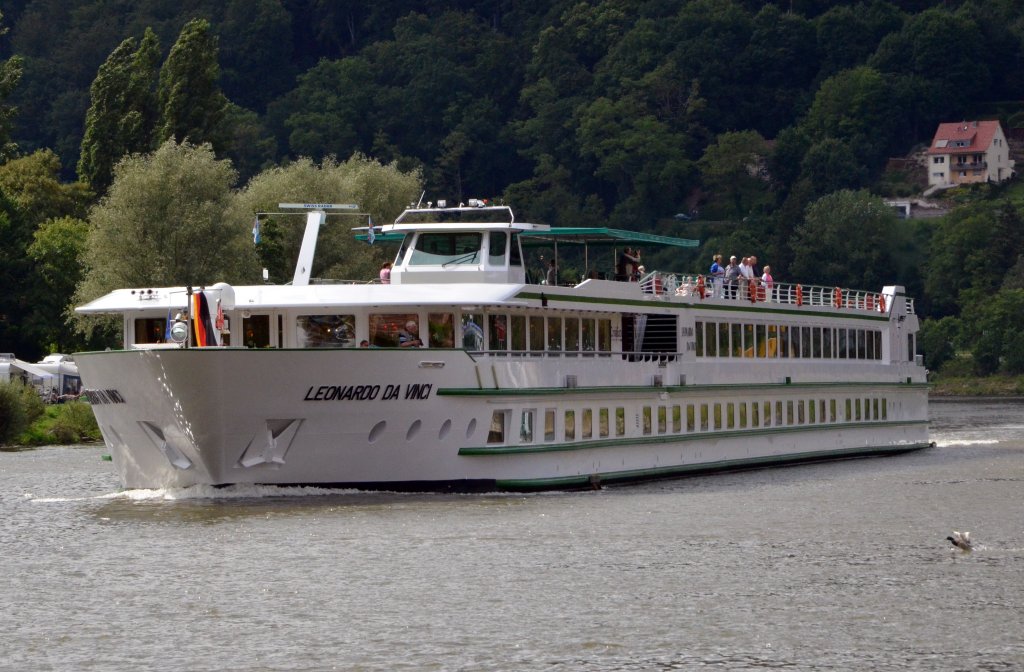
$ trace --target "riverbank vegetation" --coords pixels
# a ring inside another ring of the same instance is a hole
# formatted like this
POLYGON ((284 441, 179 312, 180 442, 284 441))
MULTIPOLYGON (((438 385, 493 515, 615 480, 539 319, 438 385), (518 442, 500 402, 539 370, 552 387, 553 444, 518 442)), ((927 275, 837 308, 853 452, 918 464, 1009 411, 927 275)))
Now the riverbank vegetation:
MULTIPOLYGON (((517 218, 560 226, 605 226, 699 239, 696 251, 662 250, 645 255, 646 268, 703 273, 714 253, 758 256, 778 280, 879 290, 883 284, 903 284, 923 321, 919 347, 935 377, 1014 377, 1024 372, 1024 264, 1024 187, 1018 179, 943 192, 944 217, 901 220, 883 199, 916 195, 926 182, 928 165, 889 159, 919 156, 942 120, 999 119, 1011 137, 1024 132, 1024 14, 1015 0, 890 0, 754 2, 748 0, 455 2, 362 4, 291 0, 101 3, 94 0, 10 0, 0 16, 0 236, 0 349, 27 358, 116 344, 117 324, 73 319, 71 307, 116 287, 261 282, 264 267, 274 282, 289 277, 302 227, 280 215, 261 216, 261 243, 253 245, 252 222, 282 201, 357 202, 373 222, 389 221, 411 200, 499 198, 516 208, 517 218)), ((354 242, 350 229, 367 219, 324 229, 315 276, 367 279, 392 250, 354 242)), ((583 259, 561 249, 563 275, 586 274, 583 259)))
POLYGON ((101 438, 98 426, 89 403, 77 401, 48 405, 43 403, 34 388, 23 384, 19 381, 0 381, 0 448, 15 446, 20 447, 59 444, 74 444, 97 441, 101 438))

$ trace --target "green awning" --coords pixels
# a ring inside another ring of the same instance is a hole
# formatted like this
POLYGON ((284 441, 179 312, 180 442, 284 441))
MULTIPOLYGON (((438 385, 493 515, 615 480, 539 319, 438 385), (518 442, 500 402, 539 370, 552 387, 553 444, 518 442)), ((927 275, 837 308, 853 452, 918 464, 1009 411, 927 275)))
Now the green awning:
MULTIPOLYGON (((694 248, 699 247, 699 241, 609 228, 557 227, 546 231, 524 231, 519 234, 523 247, 548 247, 557 243, 561 245, 612 246, 626 244, 637 246, 668 246, 694 248)), ((404 239, 405 233, 384 233, 375 235, 375 242, 388 243, 399 243, 404 239)), ((367 234, 356 234, 356 240, 367 241, 367 234)))
POLYGON ((637 246, 669 246, 695 248, 699 246, 699 241, 617 229, 600 228, 557 227, 546 231, 529 231, 520 233, 520 238, 524 247, 533 247, 550 246, 554 244, 574 244, 592 246, 613 246, 625 243, 637 246))

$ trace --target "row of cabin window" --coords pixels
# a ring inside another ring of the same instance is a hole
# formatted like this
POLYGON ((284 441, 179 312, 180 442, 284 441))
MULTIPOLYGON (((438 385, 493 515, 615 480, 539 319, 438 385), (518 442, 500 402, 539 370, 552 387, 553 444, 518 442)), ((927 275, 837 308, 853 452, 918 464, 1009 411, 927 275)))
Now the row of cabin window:
POLYGON ((764 324, 746 324, 727 322, 695 322, 696 357, 797 358, 836 359, 857 359, 880 360, 882 356, 882 335, 881 330, 764 324))
MULTIPOLYGON (((685 433, 719 430, 750 429, 820 424, 888 420, 888 402, 886 397, 848 397, 843 399, 805 399, 764 401, 696 403, 642 407, 639 420, 643 435, 654 435, 656 422, 657 434, 678 434, 685 433)), ((568 409, 563 412, 563 437, 565 441, 594 439, 594 410, 587 408, 579 411, 580 423, 576 423, 577 409, 568 409)), ((597 408, 597 438, 610 438, 610 420, 614 418, 615 437, 625 437, 625 408, 616 406, 612 417, 609 408, 597 408)), ((519 415, 518 443, 534 443, 539 436, 537 426, 539 409, 524 409, 519 415)), ((507 409, 493 411, 487 444, 501 444, 506 442, 506 430, 511 411, 507 409)), ((543 411, 543 442, 556 441, 556 425, 557 409, 549 408, 543 411)))
MULTIPOLYGON (((423 331, 420 313, 388 313, 368 315, 367 336, 368 345, 374 347, 399 347, 401 334, 410 322, 416 323, 419 338, 429 347, 524 351, 611 352, 611 318, 559 317, 473 313, 462 313, 457 317, 452 313, 427 313, 427 330, 423 331)), ((358 346, 355 315, 349 314, 299 315, 295 320, 296 348, 353 348, 358 346)), ((271 343, 270 315, 253 315, 243 320, 240 344, 249 347, 269 347, 271 343)), ((167 326, 166 318, 137 318, 135 322, 135 344, 163 343, 167 326)), ((230 344, 230 335, 226 334, 225 344, 230 344)))

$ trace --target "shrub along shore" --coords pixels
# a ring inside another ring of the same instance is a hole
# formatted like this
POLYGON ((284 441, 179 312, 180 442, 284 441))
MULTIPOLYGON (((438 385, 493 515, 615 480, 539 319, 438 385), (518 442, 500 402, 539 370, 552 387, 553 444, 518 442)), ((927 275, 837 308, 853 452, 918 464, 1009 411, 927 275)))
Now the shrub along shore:
POLYGON ((90 404, 80 401, 48 405, 43 402, 33 387, 16 382, 0 382, 0 447, 7 448, 31 447, 44 445, 85 443, 100 440, 101 436, 90 404))

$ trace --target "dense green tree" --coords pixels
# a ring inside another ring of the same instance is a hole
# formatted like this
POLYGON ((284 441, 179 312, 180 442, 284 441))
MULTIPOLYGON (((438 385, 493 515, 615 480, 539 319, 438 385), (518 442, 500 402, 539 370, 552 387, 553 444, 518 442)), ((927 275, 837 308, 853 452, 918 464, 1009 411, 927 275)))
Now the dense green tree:
POLYGON ((93 195, 84 183, 64 183, 60 181, 61 163, 59 158, 52 150, 40 150, 31 154, 14 159, 0 166, 0 188, 24 214, 24 218, 28 226, 33 229, 47 219, 68 216, 83 218, 93 195))
POLYGON ((752 204, 765 201, 769 186, 765 171, 765 165, 768 148, 764 138, 755 131, 741 131, 720 134, 714 143, 708 146, 699 162, 704 186, 709 189, 711 198, 718 197, 728 204, 724 209, 720 205, 716 210, 726 218, 741 219, 749 215, 752 204))
POLYGON ((116 166, 114 180, 107 196, 89 214, 90 229, 83 260, 86 271, 76 291, 76 301, 82 303, 120 287, 198 285, 222 281, 236 281, 252 270, 256 262, 246 251, 251 249, 251 238, 245 224, 229 227, 224 218, 231 200, 236 174, 229 162, 216 159, 209 145, 194 146, 169 140, 150 155, 128 155, 116 166))
POLYGON ((908 233, 892 209, 865 191, 842 190, 823 197, 808 206, 804 223, 797 228, 792 245, 794 256, 792 267, 793 275, 815 284, 877 291, 898 277, 901 265, 898 254, 908 233))
POLYGON ((960 319, 951 316, 947 316, 940 319, 923 319, 917 341, 919 348, 923 353, 925 365, 929 370, 938 371, 943 364, 953 358, 956 354, 960 328, 960 319))
MULTIPOLYGON (((17 147, 11 140, 11 131, 13 120, 17 112, 17 108, 5 102, 22 77, 22 59, 15 56, 8 59, 0 61, 0 163, 15 154, 17 147)), ((3 24, 3 12, 0 10, 0 37, 4 36, 8 30, 3 24)))
POLYGON ((68 311, 82 274, 80 260, 86 244, 89 226, 86 221, 69 216, 47 220, 34 231, 33 242, 27 247, 27 255, 34 263, 34 275, 38 280, 31 312, 27 318, 33 326, 37 342, 47 344, 47 351, 71 352, 79 348, 83 343, 79 335, 67 327, 68 311))
POLYGON ((228 102, 217 84, 220 72, 217 57, 217 39, 211 32, 209 21, 195 18, 184 26, 160 71, 158 91, 159 120, 156 132, 157 143, 170 139, 195 143, 211 142, 221 150, 224 141, 218 135, 228 102))
MULTIPOLYGON (((386 251, 380 244, 372 246, 356 240, 351 229, 367 225, 367 213, 377 225, 392 221, 409 203, 419 197, 422 190, 422 179, 418 172, 402 173, 395 164, 385 165, 357 154, 342 164, 329 157, 319 163, 303 158, 282 167, 271 168, 254 177, 233 200, 227 219, 232 222, 252 222, 257 213, 278 212, 278 202, 310 202, 353 203, 360 206, 360 215, 330 215, 320 233, 313 273, 314 277, 368 280, 375 277, 380 265, 393 250, 386 251)), ((304 213, 298 212, 291 216, 261 216, 261 229, 270 235, 266 248, 262 242, 255 248, 260 264, 269 271, 271 281, 286 282, 292 277, 304 229, 304 213)), ((247 248, 253 248, 251 238, 247 248)))
POLYGON ((148 151, 153 133, 155 106, 155 86, 158 69, 159 47, 155 33, 148 29, 139 47, 134 38, 127 38, 110 55, 100 68, 90 88, 91 105, 86 115, 85 128, 78 166, 78 175, 99 193, 104 193, 111 183, 114 164, 125 154, 148 151))

